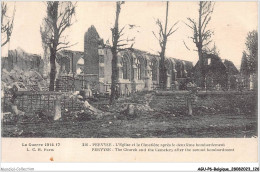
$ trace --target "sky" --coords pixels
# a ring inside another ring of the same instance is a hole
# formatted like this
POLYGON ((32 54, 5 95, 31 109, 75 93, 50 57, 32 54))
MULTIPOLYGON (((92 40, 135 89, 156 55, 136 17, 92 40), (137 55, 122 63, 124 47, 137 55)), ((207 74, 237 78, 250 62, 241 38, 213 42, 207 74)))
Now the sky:
MULTIPOLYGON (((216 2, 209 28, 214 31, 213 39, 222 59, 226 59, 230 60, 239 68, 241 63, 242 53, 245 48, 245 40, 248 32, 258 28, 257 21, 258 12, 257 9, 257 2, 216 2)), ((135 30, 126 30, 126 36, 131 37, 136 36, 134 48, 150 52, 156 55, 160 49, 158 42, 151 31, 159 32, 155 22, 158 17, 164 22, 165 18, 166 2, 126 2, 122 7, 119 21, 120 27, 130 24, 134 24, 138 26, 135 30)), ((42 20, 46 15, 46 5, 42 2, 15 2, 16 13, 15 12, 14 26, 10 44, 2 47, 2 56, 6 56, 8 49, 15 49, 19 47, 30 53, 43 54, 40 31, 40 27, 42 20)), ((84 34, 91 25, 95 26, 101 38, 111 41, 111 29, 113 26, 115 18, 115 2, 78 2, 76 8, 75 23, 64 33, 72 43, 78 43, 69 49, 79 51, 83 51, 84 43, 84 34)), ((168 22, 170 26, 179 21, 177 25, 178 29, 168 40, 166 52, 166 56, 191 61, 194 65, 198 59, 195 44, 187 37, 192 36, 192 31, 183 23, 187 21, 187 17, 198 19, 198 2, 192 2, 170 2, 168 22), (190 50, 186 48, 183 42, 186 43, 190 50)), ((13 2, 8 2, 11 11, 15 3, 13 2)))

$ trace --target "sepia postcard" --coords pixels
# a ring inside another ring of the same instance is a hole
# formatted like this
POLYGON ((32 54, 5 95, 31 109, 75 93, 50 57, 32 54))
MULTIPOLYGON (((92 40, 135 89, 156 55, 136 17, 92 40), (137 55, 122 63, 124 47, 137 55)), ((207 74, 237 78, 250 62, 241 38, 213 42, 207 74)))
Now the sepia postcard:
MULTIPOLYGON (((91 1, 1 1, 1 138, 2 162, 210 162, 225 162, 234 163, 239 162, 258 163, 258 158, 258 12, 258 1, 179 1, 139 1, 91 1)), ((259 171, 259 167, 249 167, 243 170, 259 171)), ((209 170, 201 168, 197 171, 209 170)))

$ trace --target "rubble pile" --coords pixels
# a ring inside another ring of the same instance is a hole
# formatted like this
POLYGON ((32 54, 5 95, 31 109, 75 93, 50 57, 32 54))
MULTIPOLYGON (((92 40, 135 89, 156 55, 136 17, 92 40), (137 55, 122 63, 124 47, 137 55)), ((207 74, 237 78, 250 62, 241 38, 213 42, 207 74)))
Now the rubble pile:
POLYGON ((114 112, 118 113, 118 118, 121 119, 134 119, 140 115, 149 114, 149 113, 154 111, 149 105, 151 101, 153 98, 153 94, 149 93, 148 94, 144 94, 143 99, 140 99, 140 95, 135 94, 131 96, 133 97, 127 98, 122 99, 124 100, 119 99, 109 110, 109 111, 114 113, 114 112))
POLYGON ((63 96, 67 97, 66 101, 65 98, 63 101, 68 103, 69 102, 73 103, 72 102, 71 100, 73 99, 73 102, 74 106, 78 105, 78 108, 72 110, 65 107, 65 111, 62 116, 61 120, 65 120, 65 121, 69 120, 76 121, 86 121, 96 119, 98 119, 106 115, 104 112, 96 108, 90 104, 89 103, 87 99, 88 98, 83 98, 79 92, 77 91, 73 93, 67 93, 63 96))
POLYGON ((87 121, 96 119, 96 115, 94 114, 92 113, 94 112, 88 111, 73 111, 75 112, 64 113, 61 119, 61 120, 66 121, 87 121))
POLYGON ((1 80, 2 78, 2 84, 3 88, 8 89, 12 87, 13 83, 17 82, 21 82, 22 83, 26 86, 28 90, 35 91, 41 91, 45 88, 47 88, 47 83, 40 74, 36 71, 35 70, 25 71, 22 70, 17 67, 16 67, 9 72, 5 69, 2 70, 2 75, 1 80))

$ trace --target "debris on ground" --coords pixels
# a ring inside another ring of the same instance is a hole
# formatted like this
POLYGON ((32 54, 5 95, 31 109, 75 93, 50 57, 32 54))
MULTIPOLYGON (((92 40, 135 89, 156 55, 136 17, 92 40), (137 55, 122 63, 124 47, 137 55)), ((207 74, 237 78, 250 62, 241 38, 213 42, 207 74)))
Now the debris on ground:
POLYGON ((13 114, 10 112, 6 112, 8 113, 3 113, 2 116, 3 123, 9 124, 14 123, 16 123, 18 119, 17 117, 18 116, 13 114))
POLYGON ((44 114, 26 114, 23 116, 16 116, 10 112, 3 115, 7 117, 11 115, 14 119, 10 120, 13 124, 3 123, 3 137, 57 137, 84 138, 125 137, 138 137, 147 138, 151 137, 162 138, 167 138, 174 137, 178 138, 193 137, 208 137, 212 138, 221 137, 240 137, 246 135, 246 137, 252 137, 257 136, 257 111, 255 101, 257 97, 253 94, 233 97, 232 96, 204 97, 199 97, 199 101, 194 106, 194 116, 187 116, 187 108, 184 103, 181 107, 174 105, 175 97, 169 96, 168 97, 153 95, 153 93, 145 93, 151 95, 147 96, 143 93, 136 93, 129 97, 121 98, 111 105, 108 105, 109 99, 99 99, 98 103, 87 100, 89 105, 105 113, 98 118, 97 114, 92 111, 88 108, 73 112, 68 108, 63 113, 61 119, 57 121, 53 121, 53 115, 49 122, 47 112, 41 112, 44 114), (153 96, 153 100, 149 103, 149 96, 153 96), (148 106, 150 106, 152 111, 148 111, 148 106), (234 113, 234 111, 239 112, 240 109, 241 113, 234 113))
POLYGON ((133 118, 137 117, 137 113, 136 108, 133 104, 129 104, 124 107, 126 108, 121 109, 121 110, 120 114, 119 119, 127 118, 125 119, 135 119, 133 118))
POLYGON ((62 116, 62 120, 65 121, 86 121, 95 120, 96 118, 95 114, 94 116, 90 111, 73 111, 75 112, 66 113, 62 116))
POLYGON ((206 113, 215 114, 216 112, 215 108, 211 107, 203 106, 199 106, 197 107, 196 107, 193 109, 196 114, 201 114, 206 113))
POLYGON ((12 113, 15 115, 23 115, 26 113, 18 109, 16 105, 11 105, 12 113))
POLYGON ((4 87, 8 87, 12 86, 13 83, 18 82, 22 83, 29 89, 27 90, 36 91, 41 91, 45 88, 47 88, 47 81, 44 79, 43 78, 40 73, 34 70, 27 71, 23 71, 23 70, 16 66, 9 72, 5 69, 2 70, 2 79, 1 77, 2 83, 6 86, 4 87))

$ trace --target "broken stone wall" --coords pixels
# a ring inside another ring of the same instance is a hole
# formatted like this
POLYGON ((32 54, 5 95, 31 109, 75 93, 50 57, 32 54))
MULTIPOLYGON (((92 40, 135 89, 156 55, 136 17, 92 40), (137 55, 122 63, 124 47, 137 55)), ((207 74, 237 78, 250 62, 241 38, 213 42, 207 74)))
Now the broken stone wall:
POLYGON ((250 115, 251 114, 257 114, 257 93, 254 91, 237 92, 235 91, 223 91, 199 92, 195 95, 189 95, 189 91, 177 91, 175 92, 165 91, 163 92, 157 92, 150 104, 150 107, 154 108, 163 113, 168 113, 168 112, 176 114, 182 114, 186 115, 188 110, 187 105, 187 98, 191 98, 192 107, 194 112, 193 115, 198 115, 207 113, 212 114, 241 114, 241 113, 250 115))

